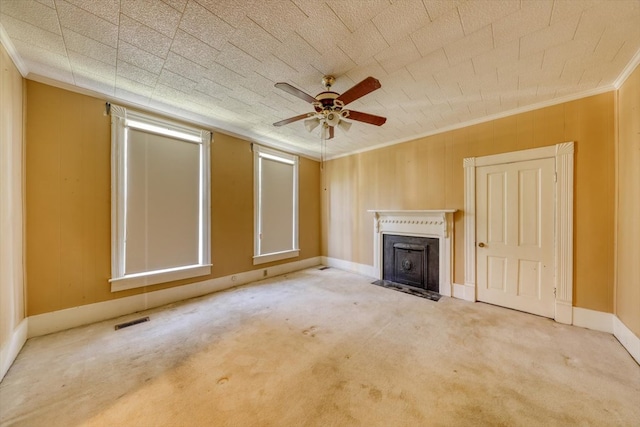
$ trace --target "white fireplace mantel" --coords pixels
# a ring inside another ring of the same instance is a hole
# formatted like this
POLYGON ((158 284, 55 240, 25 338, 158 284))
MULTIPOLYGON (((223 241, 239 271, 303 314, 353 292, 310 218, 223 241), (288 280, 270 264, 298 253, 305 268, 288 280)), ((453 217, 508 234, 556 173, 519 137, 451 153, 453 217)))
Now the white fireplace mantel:
POLYGON ((381 279, 383 274, 382 249, 382 242, 384 234, 439 238, 439 293, 446 296, 452 296, 452 290, 453 226, 453 215, 456 209, 446 209, 444 210, 368 210, 374 214, 374 269, 377 274, 377 278, 381 279))

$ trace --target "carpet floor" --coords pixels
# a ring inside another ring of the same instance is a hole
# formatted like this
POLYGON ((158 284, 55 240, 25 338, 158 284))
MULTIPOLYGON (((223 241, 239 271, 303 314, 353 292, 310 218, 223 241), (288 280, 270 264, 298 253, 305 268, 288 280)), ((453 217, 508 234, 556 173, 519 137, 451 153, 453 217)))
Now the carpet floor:
POLYGON ((321 270, 314 268, 128 316, 28 340, 0 386, 0 426, 468 426, 590 425, 599 426, 636 426, 640 424, 640 367, 612 335, 557 323, 552 320, 494 306, 443 297, 436 302, 370 284, 373 279, 333 269, 321 270), (115 331, 114 325, 149 315, 150 321, 115 331))

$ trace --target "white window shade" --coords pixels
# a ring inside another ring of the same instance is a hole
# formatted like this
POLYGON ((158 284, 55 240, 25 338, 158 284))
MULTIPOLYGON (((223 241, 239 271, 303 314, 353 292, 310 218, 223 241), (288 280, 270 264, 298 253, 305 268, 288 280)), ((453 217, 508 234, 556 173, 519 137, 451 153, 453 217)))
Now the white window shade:
POLYGON ((209 190, 209 153, 210 133, 126 110, 118 106, 112 106, 112 291, 127 289, 175 280, 210 274, 209 223, 210 213, 209 190))
POLYGON ((198 246, 199 234, 199 171, 197 167, 199 160, 199 145, 128 128, 127 160, 128 166, 126 189, 127 194, 125 275, 192 265, 200 263, 198 246))
POLYGON ((254 145, 255 203, 255 239, 254 264, 258 264, 299 256, 298 239, 298 157, 281 153, 254 145))
POLYGON ((293 165, 262 157, 261 162, 262 184, 260 197, 262 233, 261 244, 261 253, 269 253, 280 252, 293 249, 294 237, 292 224, 294 220, 293 179, 293 165))

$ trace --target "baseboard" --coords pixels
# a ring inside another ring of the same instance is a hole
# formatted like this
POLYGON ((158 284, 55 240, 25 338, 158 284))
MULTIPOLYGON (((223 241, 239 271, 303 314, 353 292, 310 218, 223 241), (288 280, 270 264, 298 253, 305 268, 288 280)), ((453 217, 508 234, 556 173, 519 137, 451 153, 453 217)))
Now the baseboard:
POLYGON ((453 283, 453 293, 452 297, 468 301, 475 302, 475 285, 463 284, 453 283))
POLYGON ((379 278, 379 273, 375 271, 374 267, 370 265, 361 264, 343 260, 324 256, 321 256, 322 264, 326 266, 337 268, 343 270, 352 272, 366 276, 374 278, 379 278))
POLYGON ((599 331, 613 334, 616 338, 635 360, 640 364, 640 338, 633 333, 616 315, 577 307, 573 307, 573 325, 599 331))
POLYGON ((0 381, 2 381, 27 339, 28 326, 29 320, 26 318, 20 322, 8 341, 7 345, 0 350, 0 381))
POLYGON ((306 259, 222 277, 127 297, 65 309, 28 317, 28 338, 44 335, 133 313, 231 288, 275 276, 316 266, 321 264, 320 256, 306 259))
POLYGON ((613 325, 614 332, 613 333, 614 335, 636 361, 640 365, 640 337, 636 336, 617 316, 614 316, 613 325))
POLYGON ((573 325, 613 334, 613 318, 615 317, 612 313, 608 313, 576 307, 573 307, 573 325))

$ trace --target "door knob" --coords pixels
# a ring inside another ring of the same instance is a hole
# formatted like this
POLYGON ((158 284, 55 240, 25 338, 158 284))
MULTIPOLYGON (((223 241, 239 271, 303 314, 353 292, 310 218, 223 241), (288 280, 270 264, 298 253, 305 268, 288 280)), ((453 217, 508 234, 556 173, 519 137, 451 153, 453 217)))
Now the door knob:
POLYGON ((485 244, 483 242, 479 242, 481 243, 478 243, 478 246, 481 248, 485 247, 485 244))

